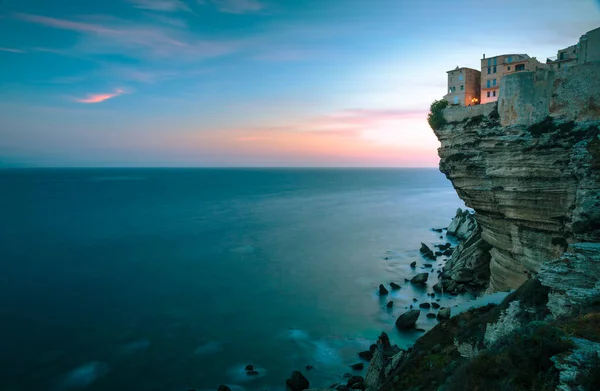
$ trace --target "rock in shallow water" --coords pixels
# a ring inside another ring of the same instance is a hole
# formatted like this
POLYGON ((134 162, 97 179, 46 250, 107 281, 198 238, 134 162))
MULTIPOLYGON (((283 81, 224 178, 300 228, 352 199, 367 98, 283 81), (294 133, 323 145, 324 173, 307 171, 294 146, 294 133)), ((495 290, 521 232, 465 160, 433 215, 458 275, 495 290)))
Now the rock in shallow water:
POLYGON ((291 378, 287 379, 286 382, 287 389, 290 391, 303 391, 309 388, 310 384, 307 378, 299 371, 293 371, 291 378))
POLYGON ((396 327, 401 330, 405 330, 408 329, 413 328, 420 315, 420 310, 412 309, 399 316, 395 323, 396 327))
POLYGON ((426 284, 429 274, 430 273, 419 273, 411 279, 411 283, 415 284, 424 285, 426 284))
POLYGON ((388 308, 393 308, 393 303, 394 303, 393 301, 389 301, 386 306, 388 308))
POLYGON ((383 284, 380 284, 379 287, 379 295, 387 295, 389 292, 388 291, 383 284))
POLYGON ((449 307, 444 307, 440 308, 437 314, 437 319, 440 320, 445 320, 450 318, 451 316, 451 308, 449 307))
POLYGON ((357 370, 359 371, 364 369, 364 363, 354 363, 356 364, 352 364, 351 367, 353 370, 357 370))
POLYGON ((401 286, 395 283, 396 282, 392 282, 391 281, 390 286, 393 290, 397 290, 401 289, 401 286))

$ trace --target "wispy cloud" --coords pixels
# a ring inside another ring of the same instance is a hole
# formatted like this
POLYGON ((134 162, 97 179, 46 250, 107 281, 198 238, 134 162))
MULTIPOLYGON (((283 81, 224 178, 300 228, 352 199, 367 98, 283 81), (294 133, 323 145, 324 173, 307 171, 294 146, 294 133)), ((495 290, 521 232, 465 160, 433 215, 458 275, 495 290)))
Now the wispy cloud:
POLYGON ((111 93, 92 94, 88 94, 86 98, 76 99, 75 100, 76 102, 83 103, 87 104, 100 103, 107 100, 121 95, 125 93, 125 91, 121 89, 118 89, 111 93))
POLYGON ((216 41, 199 39, 185 31, 178 29, 161 26, 141 24, 123 20, 116 19, 102 23, 98 23, 69 20, 30 14, 13 14, 18 19, 37 24, 59 29, 74 31, 82 34, 83 38, 71 49, 79 53, 101 54, 116 53, 132 57, 143 57, 176 58, 180 60, 198 60, 220 56, 232 52, 239 46, 241 42, 231 41, 216 41))
POLYGON ((11 48, 0 47, 0 51, 14 53, 25 53, 25 51, 23 50, 11 48))
POLYGON ((188 5, 184 2, 180 0, 127 0, 131 3, 137 8, 142 9, 155 11, 172 12, 185 11, 190 12, 192 11, 188 5))
MULTIPOLYGON (((261 11, 265 9, 265 5, 257 0, 212 0, 218 10, 225 13, 238 14, 252 13, 261 11)), ((200 3, 204 3, 201 0, 200 3)))

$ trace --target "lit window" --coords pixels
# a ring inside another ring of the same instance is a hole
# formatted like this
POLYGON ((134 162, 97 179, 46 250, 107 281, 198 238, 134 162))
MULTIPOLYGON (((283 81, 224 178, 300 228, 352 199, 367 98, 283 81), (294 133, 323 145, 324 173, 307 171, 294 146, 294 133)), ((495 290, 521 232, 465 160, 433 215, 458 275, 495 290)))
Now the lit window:
POLYGON ((458 97, 454 97, 454 104, 459 104, 459 98, 458 97))

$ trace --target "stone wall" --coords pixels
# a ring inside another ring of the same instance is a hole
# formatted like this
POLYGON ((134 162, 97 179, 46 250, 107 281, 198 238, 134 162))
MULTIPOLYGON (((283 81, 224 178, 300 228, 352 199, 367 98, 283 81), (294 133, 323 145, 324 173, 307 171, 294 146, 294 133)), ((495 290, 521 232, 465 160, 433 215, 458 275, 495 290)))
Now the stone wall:
POLYGON ((446 108, 443 113, 444 117, 447 122, 460 122, 468 118, 480 115, 489 115, 493 111, 496 106, 495 102, 491 103, 471 106, 451 106, 446 108))

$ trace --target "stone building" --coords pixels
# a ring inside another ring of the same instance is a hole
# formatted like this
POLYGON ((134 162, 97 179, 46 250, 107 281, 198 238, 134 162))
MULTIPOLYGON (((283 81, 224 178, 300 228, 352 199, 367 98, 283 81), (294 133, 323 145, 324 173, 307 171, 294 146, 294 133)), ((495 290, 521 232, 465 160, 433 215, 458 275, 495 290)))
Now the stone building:
POLYGON ((557 56, 553 57, 547 59, 546 63, 554 69, 561 69, 569 66, 578 65, 586 63, 600 61, 600 28, 588 31, 588 32, 580 37, 579 42, 576 44, 563 49, 558 50, 557 56))
POLYGON ((457 105, 468 106, 478 104, 480 99, 480 84, 481 72, 475 69, 465 67, 459 68, 457 65, 457 68, 453 70, 447 71, 448 75, 448 92, 444 97, 451 105, 457 105))
POLYGON ((535 58, 530 57, 526 54, 505 54, 487 58, 486 59, 485 54, 481 60, 481 96, 480 101, 482 104, 497 101, 499 95, 500 81, 505 75, 521 71, 534 71, 545 66, 535 58))

